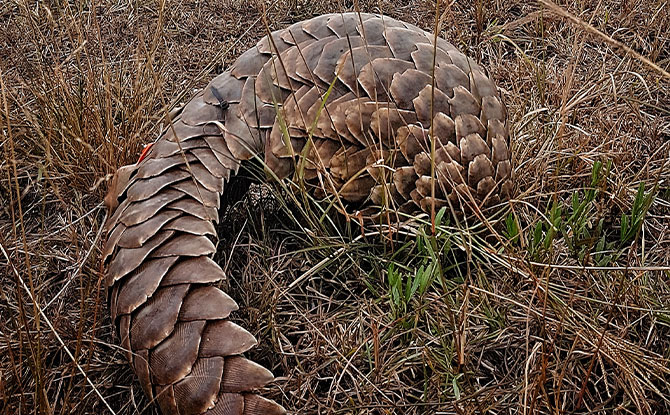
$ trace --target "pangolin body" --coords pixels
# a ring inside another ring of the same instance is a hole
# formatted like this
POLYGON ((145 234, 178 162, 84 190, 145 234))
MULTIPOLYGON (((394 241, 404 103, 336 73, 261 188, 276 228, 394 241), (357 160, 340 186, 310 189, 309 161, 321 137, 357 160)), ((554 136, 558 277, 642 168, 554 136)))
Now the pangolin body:
POLYGON ((220 197, 229 179, 243 162, 259 156, 276 178, 299 177, 316 196, 335 195, 345 205, 370 213, 386 210, 426 211, 462 201, 479 206, 494 204, 507 197, 511 188, 511 171, 506 111, 496 87, 477 63, 463 55, 453 45, 410 24, 379 15, 348 13, 320 16, 272 33, 239 57, 229 70, 216 77, 175 116, 170 125, 137 164, 118 169, 106 200, 111 215, 107 223, 108 236, 103 255, 112 318, 127 356, 148 398, 156 400, 164 414, 252 415, 285 413, 281 406, 253 392, 274 379, 268 370, 242 356, 257 343, 254 336, 228 319, 238 307, 234 300, 212 284, 224 278, 223 270, 212 260, 220 197))

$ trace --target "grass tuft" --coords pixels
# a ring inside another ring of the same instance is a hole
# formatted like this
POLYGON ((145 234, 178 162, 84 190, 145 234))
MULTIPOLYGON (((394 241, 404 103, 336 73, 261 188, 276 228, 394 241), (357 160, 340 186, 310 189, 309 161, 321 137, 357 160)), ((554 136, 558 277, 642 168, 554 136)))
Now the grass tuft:
MULTIPOLYGON (((362 231, 356 218, 337 215, 338 201, 290 196, 291 185, 257 185, 221 215, 225 231, 217 257, 230 277, 223 286, 242 306, 235 318, 261 340, 250 356, 271 368, 279 379, 264 392, 296 413, 517 414, 610 413, 670 414, 670 84, 666 76, 670 63, 670 9, 665 1, 501 2, 441 2, 439 20, 432 0, 346 2, 347 10, 382 12, 430 30, 439 21, 442 35, 485 66, 502 90, 511 121, 517 196, 489 225, 503 236, 493 239, 486 225, 441 211, 408 220, 399 230, 382 225, 362 231)), ((141 390, 116 341, 105 304, 99 261, 104 213, 101 202, 110 175, 117 166, 131 162, 165 125, 164 116, 269 31, 343 6, 320 0, 267 2, 265 19, 253 2, 231 1, 84 2, 12 0, 0 3, 0 391, 0 414, 158 414, 141 390)), ((245 172, 251 182, 266 176, 263 169, 245 172)))

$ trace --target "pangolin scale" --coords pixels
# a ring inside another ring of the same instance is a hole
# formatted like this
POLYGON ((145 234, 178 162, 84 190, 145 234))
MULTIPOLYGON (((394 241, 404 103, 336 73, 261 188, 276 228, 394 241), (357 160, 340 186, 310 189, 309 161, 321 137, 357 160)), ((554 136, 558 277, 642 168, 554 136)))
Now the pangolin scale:
POLYGON ((280 405, 254 392, 274 379, 268 370, 242 356, 257 343, 253 335, 228 319, 239 305, 213 284, 226 277, 218 264, 213 261, 220 198, 232 174, 236 174, 242 163, 258 156, 276 179, 299 178, 316 197, 332 196, 369 216, 385 211, 428 212, 446 206, 491 206, 508 197, 512 187, 507 116, 498 90, 479 65, 447 42, 411 25, 381 15, 346 13, 320 16, 272 33, 240 56, 230 69, 215 78, 183 108, 137 164, 120 168, 114 176, 106 200, 111 214, 106 224, 108 235, 103 254, 111 313, 121 343, 147 397, 158 402, 163 414, 253 415, 286 413, 280 405))

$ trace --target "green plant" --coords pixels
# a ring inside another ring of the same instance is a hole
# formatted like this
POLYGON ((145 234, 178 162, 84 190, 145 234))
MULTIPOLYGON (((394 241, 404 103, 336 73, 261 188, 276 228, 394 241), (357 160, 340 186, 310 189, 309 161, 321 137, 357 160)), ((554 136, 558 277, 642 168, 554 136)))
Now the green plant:
POLYGON ((547 220, 539 221, 535 226, 533 234, 529 246, 529 252, 534 259, 538 260, 542 260, 546 253, 548 253, 557 234, 559 234, 562 225, 562 209, 559 203, 554 202, 549 212, 547 212, 548 216, 547 220))
POLYGON ((416 236, 413 244, 405 244, 404 249, 399 250, 389 264, 386 271, 389 288, 389 297, 394 319, 402 319, 410 310, 414 301, 419 302, 415 306, 420 307, 422 298, 438 276, 442 276, 443 271, 442 266, 444 259, 451 250, 451 238, 453 234, 442 225, 449 222, 443 218, 447 209, 443 208, 436 214, 435 221, 437 231, 436 235, 430 235, 427 231, 429 227, 428 223, 422 226, 416 236), (418 259, 414 266, 409 265, 404 266, 399 262, 401 254, 403 258, 411 262, 413 257, 418 259))
POLYGON ((508 240, 510 244, 515 245, 519 244, 520 236, 519 227, 514 217, 513 213, 510 212, 505 219, 505 228, 503 232, 503 236, 508 240))
MULTIPOLYGON (((572 254, 582 262, 586 260, 596 244, 600 245, 600 252, 605 246, 605 239, 603 233, 603 219, 600 215, 597 205, 603 194, 612 163, 608 160, 603 171, 603 162, 595 161, 592 168, 590 186, 572 194, 570 205, 565 208, 569 212, 564 221, 564 225, 560 229, 567 245, 572 254)), ((612 246, 607 246, 608 250, 612 246)))
MULTIPOLYGON (((636 195, 629 213, 622 213, 620 219, 620 231, 618 239, 614 239, 612 233, 606 231, 605 217, 600 206, 608 204, 605 188, 612 164, 611 160, 606 162, 595 161, 592 168, 590 185, 582 190, 573 192, 568 202, 554 201, 543 219, 536 223, 529 244, 529 252, 536 261, 546 259, 556 238, 561 237, 572 256, 585 264, 590 261, 599 266, 606 266, 621 257, 624 249, 635 240, 657 192, 657 187, 645 194, 645 182, 640 183, 636 195)), ((514 243, 517 236, 516 224, 512 216, 507 216, 504 235, 514 243)))
POLYGON ((656 185, 650 192, 645 194, 645 183, 641 182, 639 186, 629 215, 623 214, 621 218, 620 239, 621 245, 626 244, 632 241, 636 238, 643 223, 646 215, 657 193, 658 189, 656 185))

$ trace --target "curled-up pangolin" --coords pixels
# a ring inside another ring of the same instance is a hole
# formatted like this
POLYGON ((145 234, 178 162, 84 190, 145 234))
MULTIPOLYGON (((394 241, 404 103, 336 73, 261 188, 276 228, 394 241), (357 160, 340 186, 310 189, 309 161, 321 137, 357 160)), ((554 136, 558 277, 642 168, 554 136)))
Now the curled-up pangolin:
POLYGON ((257 343, 253 335, 228 319, 238 304, 213 284, 226 276, 213 259, 220 198, 231 175, 237 173, 241 163, 258 156, 278 179, 301 177, 315 196, 334 196, 345 206, 370 215, 384 211, 427 211, 449 205, 453 208, 493 205, 508 197, 512 184, 506 111, 497 90, 480 66, 443 39, 437 39, 415 26, 379 15, 347 13, 316 17, 271 34, 240 56, 230 69, 216 77, 174 117, 169 127, 135 165, 119 168, 106 199, 111 215, 107 223, 108 237, 103 254, 111 312, 122 345, 146 395, 158 402, 164 414, 252 415, 285 413, 281 406, 254 393, 273 379, 271 372, 242 356, 257 343))

